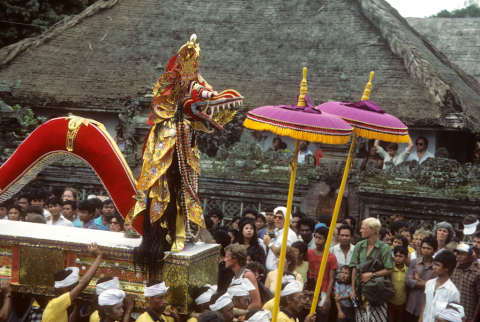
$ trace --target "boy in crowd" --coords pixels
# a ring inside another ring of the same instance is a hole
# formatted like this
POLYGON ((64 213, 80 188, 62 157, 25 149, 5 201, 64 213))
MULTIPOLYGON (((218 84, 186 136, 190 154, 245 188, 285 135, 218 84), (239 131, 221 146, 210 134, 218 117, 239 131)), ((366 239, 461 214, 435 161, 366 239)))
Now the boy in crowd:
POLYGON ((380 157, 384 159, 384 170, 389 166, 385 164, 388 161, 392 162, 394 165, 398 165, 403 162, 407 160, 413 148, 413 142, 410 140, 406 149, 402 152, 398 154, 398 148, 399 148, 397 143, 390 143, 387 147, 387 153, 380 145, 380 140, 375 140, 374 146, 376 150, 380 157))
POLYGON ((468 244, 458 244, 455 250, 456 252, 457 264, 450 278, 457 288, 461 295, 460 300, 460 304, 464 307, 465 315, 467 321, 479 321, 480 317, 479 306, 478 307, 480 296, 480 271, 472 263, 473 250, 468 244))
MULTIPOLYGON (((309 263, 309 269, 308 278, 317 280, 318 274, 323 256, 326 242, 329 231, 329 229, 325 227, 320 227, 315 230, 314 237, 316 248, 308 250, 306 255, 306 259, 309 263)), ((335 255, 328 253, 327 262, 322 283, 321 301, 320 299, 319 304, 322 308, 326 320, 328 317, 330 306, 330 298, 332 294, 337 266, 337 261, 335 255)))
POLYGON ((335 300, 338 311, 338 322, 355 322, 355 313, 353 305, 351 301, 352 286, 351 279, 351 273, 349 265, 343 265, 340 270, 340 280, 335 282, 335 300))
POLYGON ((95 205, 87 200, 85 200, 80 202, 78 206, 78 212, 79 218, 82 223, 82 228, 91 229, 97 229, 96 225, 93 218, 94 218, 95 212, 95 205))
POLYGON ((55 288, 55 293, 59 296, 49 302, 43 313, 42 322, 68 322, 68 318, 67 310, 73 302, 89 284, 99 266, 102 256, 102 254, 96 243, 93 243, 88 246, 90 254, 96 258, 95 260, 83 277, 80 282, 78 281, 79 277, 79 269, 76 267, 69 267, 54 274, 55 288))
POLYGON ((394 270, 390 278, 393 285, 394 291, 393 295, 390 298, 387 303, 387 318, 388 322, 401 322, 405 321, 405 306, 407 299, 407 294, 406 283, 407 273, 408 267, 404 264, 408 256, 408 252, 407 248, 400 246, 396 246, 393 251, 394 255, 394 270))
POLYGON ((73 224, 73 226, 78 228, 82 228, 83 224, 79 219, 77 213, 78 205, 77 207, 77 202, 73 200, 66 200, 62 202, 62 215, 73 224))
POLYGON ((263 239, 264 235, 269 232, 273 232, 275 230, 274 213, 275 206, 268 206, 265 208, 266 218, 266 224, 267 226, 263 229, 259 230, 257 234, 259 239, 263 239))
POLYGON ((45 203, 51 215, 51 219, 47 221, 47 225, 52 225, 69 227, 73 227, 73 226, 72 222, 68 220, 63 216, 61 212, 62 208, 61 203, 62 203, 60 198, 58 197, 50 197, 45 203))
POLYGON ((460 302, 460 294, 458 290, 451 280, 450 278, 456 266, 456 257, 451 251, 445 250, 436 255, 434 259, 433 270, 436 278, 428 281, 425 286, 425 305, 422 310, 419 321, 422 322, 435 322, 435 313, 445 308, 449 302, 460 302))
POLYGON ((170 322, 180 322, 179 315, 175 312, 169 309, 167 311, 167 302, 166 297, 169 287, 166 287, 165 283, 158 280, 152 280, 147 283, 144 291, 144 295, 149 307, 146 312, 139 316, 139 318, 135 321, 140 322, 155 322, 159 321, 170 322))
POLYGON ((31 206, 35 206, 39 207, 43 210, 43 214, 47 221, 50 220, 50 216, 51 216, 50 212, 48 210, 44 209, 44 205, 46 200, 48 196, 48 194, 45 190, 35 189, 29 193, 28 198, 29 203, 31 206))
MULTIPOLYGON (((116 211, 115 205, 111 199, 108 199, 104 201, 102 211, 102 215, 94 220, 96 227, 96 229, 101 230, 105 230, 110 231, 109 224, 113 216, 116 211)), ((94 203, 91 201, 88 202, 93 205, 94 208, 96 208, 94 203)), ((94 214, 95 216, 95 212, 94 210, 94 214)))
POLYGON ((47 224, 45 217, 43 215, 43 211, 41 208, 34 206, 29 206, 26 212, 27 213, 26 218, 26 222, 39 223, 47 224))

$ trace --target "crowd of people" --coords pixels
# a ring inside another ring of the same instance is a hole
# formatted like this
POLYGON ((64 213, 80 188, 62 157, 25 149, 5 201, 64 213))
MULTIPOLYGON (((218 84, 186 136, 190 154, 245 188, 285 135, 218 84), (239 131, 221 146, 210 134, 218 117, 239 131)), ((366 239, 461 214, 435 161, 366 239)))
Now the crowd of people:
MULTIPOLYGON (((286 207, 271 205, 262 214, 248 208, 238 217, 234 217, 228 222, 220 208, 213 208, 205 216, 207 231, 201 235, 202 241, 221 245, 217 285, 205 285, 195 291, 188 322, 271 321, 277 285, 279 258, 283 237, 287 233, 286 254, 280 296, 280 309, 277 320, 282 322, 371 321, 420 321, 424 322, 445 321, 480 321, 480 265, 480 239, 479 222, 475 216, 468 216, 464 222, 464 242, 460 241, 452 225, 447 222, 438 223, 432 231, 409 227, 402 216, 392 215, 390 227, 383 227, 377 218, 368 218, 362 221, 358 231, 356 218, 347 216, 336 223, 332 243, 326 244, 332 217, 323 214, 315 219, 301 212, 292 213, 290 227, 285 227, 286 207), (317 305, 312 315, 310 313, 321 263, 326 249, 329 250, 317 305)), ((80 282, 78 268, 70 267, 54 274, 56 297, 45 305, 33 303, 25 321, 134 321, 155 321, 180 322, 180 316, 168 307, 166 299, 168 288, 161 280, 152 280, 146 284, 144 296, 150 308, 142 315, 133 312, 134 299, 120 290, 118 279, 106 276, 96 281, 98 298, 92 309, 77 299, 95 274, 103 255, 95 244, 90 244, 90 251, 95 260, 80 282)), ((11 220, 117 232, 124 231, 124 223, 111 200, 102 201, 95 197, 80 201, 78 192, 73 188, 49 192, 39 189, 32 189, 0 204, 0 220, 11 220)), ((12 316, 11 289, 7 281, 2 280, 1 289, 3 296, 0 312, 0 322, 12 316)))

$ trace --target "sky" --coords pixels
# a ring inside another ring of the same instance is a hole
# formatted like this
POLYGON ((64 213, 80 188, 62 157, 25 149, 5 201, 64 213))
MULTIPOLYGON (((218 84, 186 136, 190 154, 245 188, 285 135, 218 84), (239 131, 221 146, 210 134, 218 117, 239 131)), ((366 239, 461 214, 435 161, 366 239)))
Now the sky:
POLYGON ((427 17, 437 13, 445 8, 449 11, 460 8, 464 7, 465 0, 387 0, 391 6, 398 10, 400 14, 404 17, 427 17))

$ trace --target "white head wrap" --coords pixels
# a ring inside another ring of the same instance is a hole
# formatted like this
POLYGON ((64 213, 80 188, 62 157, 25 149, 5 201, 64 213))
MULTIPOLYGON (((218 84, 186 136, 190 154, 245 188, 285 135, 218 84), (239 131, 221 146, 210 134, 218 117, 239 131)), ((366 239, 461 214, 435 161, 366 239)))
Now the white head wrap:
POLYGON ((456 309, 460 312, 460 315, 463 319, 465 316, 464 307, 458 304, 454 303, 449 303, 448 306, 451 307, 455 308, 456 309))
POLYGON ((147 297, 151 297, 159 295, 164 294, 168 291, 169 287, 166 287, 165 282, 163 282, 151 286, 149 287, 146 286, 144 292, 144 296, 147 297))
POLYGON ((260 310, 247 320, 247 321, 254 322, 270 322, 272 318, 272 314, 270 311, 266 310, 260 310))
POLYGON ((298 292, 302 292, 303 290, 303 286, 300 281, 295 281, 286 285, 284 289, 281 292, 281 297, 282 297, 293 294, 298 292))
POLYGON ((295 281, 295 277, 292 275, 284 275, 282 278, 282 284, 289 283, 291 283, 295 281))
POLYGON ((212 286, 207 284, 208 285, 204 285, 204 287, 209 287, 209 289, 194 300, 197 305, 199 305, 210 302, 211 296, 217 291, 217 287, 216 285, 212 286))
POLYGON ((442 318, 443 319, 447 321, 454 322, 462 322, 462 317, 460 313, 455 310, 451 308, 447 308, 443 309, 437 313, 436 312, 436 317, 442 318))
POLYGON ((70 286, 78 282, 79 276, 79 268, 77 267, 68 267, 64 270, 69 271, 73 272, 63 280, 61 281, 55 281, 54 286, 56 288, 61 288, 70 286))
POLYGON ((119 286, 119 281, 117 277, 115 277, 111 280, 110 280, 97 284, 96 289, 96 294, 99 295, 103 293, 105 291, 109 289, 119 289, 120 285, 119 286))
POLYGON ((247 296, 249 295, 249 291, 255 290, 255 288, 253 284, 246 278, 241 278, 233 281, 227 291, 229 293, 233 296, 247 296))
POLYGON ((212 311, 217 311, 225 307, 231 303, 232 303, 232 298, 233 296, 227 292, 223 295, 219 297, 213 305, 210 305, 211 312, 212 311))
POLYGON ((115 305, 123 302, 124 297, 125 299, 125 295, 124 291, 117 289, 106 289, 98 298, 98 303, 100 306, 111 305, 115 305))
POLYGON ((278 214, 276 213, 280 211, 283 215, 284 219, 286 217, 287 209, 286 207, 278 207, 274 209, 274 215, 278 214))

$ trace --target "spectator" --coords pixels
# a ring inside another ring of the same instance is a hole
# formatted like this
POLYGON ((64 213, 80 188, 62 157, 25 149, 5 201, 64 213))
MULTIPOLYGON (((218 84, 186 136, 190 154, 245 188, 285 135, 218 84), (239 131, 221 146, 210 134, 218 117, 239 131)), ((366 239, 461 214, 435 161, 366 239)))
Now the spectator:
MULTIPOLYGON (((232 322, 235 316, 234 311, 234 305, 232 301, 232 296, 228 293, 221 295, 220 293, 216 293, 212 295, 210 306, 210 310, 213 312, 217 312, 223 316, 225 322, 232 322)), ((203 321, 202 316, 198 319, 203 321)))
POLYGON ((252 261, 254 262, 251 262, 246 265, 246 269, 250 270, 255 276, 257 279, 257 281, 261 282, 265 280, 266 275, 266 271, 265 266, 258 262, 252 261))
MULTIPOLYGON (((322 290, 320 297, 319 306, 322 307, 323 314, 325 319, 328 319, 328 316, 330 308, 330 303, 333 292, 333 288, 337 266, 337 261, 335 255, 329 252, 321 286, 322 290)), ((315 230, 314 237, 316 248, 307 251, 306 259, 309 263, 309 268, 308 279, 317 279, 326 244, 329 229, 325 227, 320 227, 315 230)))
POLYGON ((78 191, 74 188, 69 187, 64 190, 62 197, 62 201, 70 200, 75 201, 78 203, 79 203, 80 199, 79 200, 79 195, 78 191))
MULTIPOLYGON (((285 229, 284 229, 286 209, 285 207, 278 207, 274 210, 275 216, 275 225, 276 227, 275 232, 275 236, 272 240, 268 233, 264 235, 263 240, 264 245, 268 247, 269 251, 267 256, 266 265, 267 270, 274 270, 278 268, 277 266, 275 254, 278 248, 282 247, 283 236, 285 229)), ((296 234, 287 226, 287 246, 291 246, 292 243, 298 240, 296 234)))
POLYGON ((208 212, 208 216, 212 219, 214 227, 212 227, 213 230, 222 225, 222 220, 223 222, 224 215, 221 209, 216 207, 214 207, 208 212))
POLYGON ((144 294, 146 301, 149 305, 147 311, 138 317, 137 322, 163 321, 168 322, 180 322, 180 317, 175 311, 171 310, 166 311, 167 303, 167 292, 170 287, 166 287, 165 283, 159 280, 150 280, 146 285, 144 292, 144 294))
POLYGON ((434 278, 433 263, 433 257, 438 247, 438 241, 432 236, 428 236, 420 242, 421 251, 423 257, 421 257, 411 260, 407 274, 406 286, 409 288, 409 292, 406 307, 406 320, 408 321, 417 322, 420 317, 422 308, 425 304, 425 300, 424 291, 426 282, 434 278))
POLYGON ((72 200, 67 200, 63 202, 62 203, 62 215, 68 220, 72 222, 74 227, 81 228, 84 224, 79 220, 77 211, 78 209, 77 202, 72 200))
POLYGON ((411 228, 405 228, 400 231, 400 234, 406 237, 408 241, 409 249, 409 253, 413 252, 415 250, 414 247, 413 242, 414 244, 414 240, 413 236, 415 232, 415 229, 411 228))
POLYGON ((339 244, 338 233, 338 228, 343 225, 348 225, 348 223, 344 220, 340 220, 336 222, 335 227, 335 228, 332 240, 331 247, 332 247, 339 244))
POLYGON ((260 293, 259 295, 258 284, 256 278, 253 273, 245 269, 246 261, 246 251, 241 245, 237 244, 233 244, 228 246, 225 250, 226 254, 225 259, 226 267, 232 269, 235 275, 235 279, 245 278, 249 280, 256 289, 249 291, 250 297, 252 302, 248 307, 249 310, 255 308, 261 308, 260 293))
POLYGON ((450 278, 456 266, 456 257, 452 252, 445 250, 437 254, 433 260, 434 264, 433 270, 436 277, 426 282, 425 289, 425 305, 421 313, 421 317, 419 321, 424 322, 434 322, 435 318, 435 313, 440 311, 446 307, 449 302, 460 302, 460 293, 450 278))
POLYGON ((231 223, 230 225, 232 229, 239 230, 239 224, 241 217, 237 216, 236 216, 232 218, 231 223))
POLYGON ((17 203, 25 212, 27 209, 30 205, 29 198, 29 194, 25 193, 21 194, 20 194, 17 199, 17 203))
POLYGON ((227 292, 233 296, 232 301, 237 312, 239 312, 240 316, 244 316, 249 305, 249 292, 256 288, 246 279, 238 279, 233 281, 231 285, 228 289, 227 292))
POLYGON ((68 321, 68 315, 67 310, 74 301, 89 284, 99 266, 102 256, 102 255, 96 243, 92 243, 88 247, 91 256, 96 258, 79 283, 79 268, 75 267, 69 267, 54 274, 54 280, 55 293, 58 297, 49 302, 43 313, 42 322, 51 322, 68 321))
POLYGON ((438 253, 444 250, 446 245, 452 241, 453 237, 455 237, 455 232, 452 225, 450 223, 446 222, 441 222, 434 226, 434 235, 438 242, 438 246, 437 253, 438 253))
POLYGON ((234 242, 239 239, 241 234, 240 233, 238 229, 229 229, 228 231, 228 235, 230 236, 232 245, 234 242))
POLYGON ((339 244, 334 246, 331 251, 336 258, 337 262, 337 268, 335 278, 337 282, 340 278, 340 271, 343 266, 349 265, 355 246, 351 244, 353 237, 353 228, 346 223, 338 228, 338 233, 339 244))
POLYGON ((242 216, 243 217, 247 217, 252 219, 254 223, 256 221, 257 217, 258 214, 256 210, 252 209, 247 209, 243 211, 242 216))
MULTIPOLYGON (((116 209, 114 204, 112 200, 108 199, 103 202, 102 213, 102 215, 94 220, 96 227, 97 230, 105 230, 109 231, 109 224, 111 219, 116 212, 116 209)), ((95 209, 96 212, 96 207, 94 202, 89 200, 87 200, 95 209)), ((95 216, 95 211, 94 214, 95 216)))
POLYGON ((299 232, 300 236, 302 239, 307 245, 308 249, 314 249, 316 248, 313 236, 313 233, 315 229, 315 224, 314 220, 308 217, 304 217, 299 220, 297 224, 299 228, 299 232))
MULTIPOLYGON (((386 277, 390 276, 393 270, 393 266, 391 252, 391 248, 386 244, 377 239, 381 228, 381 224, 379 220, 374 218, 367 218, 362 223, 360 231, 364 240, 356 244, 349 266, 352 268, 352 298, 360 302, 361 294, 356 295, 356 287, 359 282, 365 283, 376 277, 386 277), (378 252, 380 252, 379 261, 381 262, 383 269, 374 273, 370 272, 366 272, 362 274, 357 270, 357 265, 376 258, 378 252)), ((385 304, 374 306, 367 302, 355 309, 355 316, 357 321, 369 321, 368 317, 372 317, 374 321, 382 321, 382 317, 386 317, 387 306, 385 298, 385 304)))
POLYGON ((122 216, 118 213, 115 213, 112 217, 109 225, 110 231, 115 232, 121 232, 123 233, 125 229, 124 228, 124 220, 122 216))
POLYGON ((394 255, 394 269, 391 276, 391 280, 393 285, 394 291, 393 295, 390 298, 387 303, 387 316, 388 322, 405 322, 405 309, 407 298, 406 280, 408 267, 405 264, 408 254, 407 248, 401 246, 397 246, 393 249, 394 255))
MULTIPOLYGON (((295 279, 303 284, 303 279, 301 275, 295 272, 296 266, 296 254, 291 247, 287 247, 286 251, 284 267, 284 276, 286 272, 291 272, 291 273, 295 279)), ((275 270, 270 271, 267 276, 265 283, 265 287, 269 289, 274 295, 276 291, 278 273, 278 269, 275 270)), ((278 248, 275 254, 277 258, 277 268, 278 266, 280 253, 282 249, 278 248)))
POLYGON ((361 235, 358 234, 356 230, 356 219, 347 215, 347 216, 344 217, 344 219, 347 223, 349 225, 354 229, 354 235, 352 244, 355 245, 360 241, 362 240, 362 239, 361 235))
POLYGON ((218 284, 217 282, 219 292, 225 292, 230 284, 235 275, 231 269, 226 267, 225 257, 226 255, 225 251, 226 247, 231 244, 231 240, 229 235, 223 230, 218 229, 213 232, 212 236, 213 240, 212 239, 213 243, 221 245, 220 246, 219 273, 218 276, 218 284))
MULTIPOLYGON (((409 252, 410 250, 410 249, 408 245, 408 239, 404 236, 399 234, 395 236, 394 236, 391 247, 392 249, 392 257, 393 259, 394 255, 393 249, 398 246, 400 246, 406 248, 409 252)), ((406 262, 407 266, 410 264, 410 256, 407 256, 406 262)))
POLYGON ((306 254, 308 250, 308 248, 307 244, 303 241, 298 241, 294 242, 291 247, 296 256, 296 268, 294 269, 302 278, 303 283, 307 282, 308 275, 309 263, 308 262, 304 260, 306 254))
POLYGON ((4 201, 0 203, 0 220, 8 220, 8 210, 9 204, 5 201, 4 201))
POLYGON ((8 219, 11 221, 24 221, 25 219, 25 214, 23 209, 18 205, 13 205, 9 207, 8 212, 8 219))
POLYGON ((460 299, 460 304, 464 307, 466 319, 468 321, 480 321, 480 312, 476 310, 479 303, 480 295, 480 271, 472 263, 472 259, 473 251, 471 247, 466 244, 460 244, 455 248, 456 254, 457 264, 451 276, 451 280, 461 294, 460 299))
POLYGON ((47 225, 52 225, 68 227, 74 227, 72 222, 68 220, 62 215, 61 211, 62 209, 61 202, 60 198, 56 197, 50 197, 45 203, 51 215, 51 219, 47 221, 47 225))
POLYGON ((206 311, 200 315, 198 319, 198 322, 225 322, 225 320, 223 316, 220 313, 216 312, 208 311, 206 311))
POLYGON ((283 150, 287 149, 287 145, 286 143, 282 141, 280 137, 275 137, 273 140, 273 149, 274 151, 283 150))
POLYGON ((204 215, 205 226, 205 230, 207 230, 210 235, 213 231, 213 226, 214 228, 213 221, 207 214, 205 217, 204 215))
POLYGON ((364 171, 366 167, 368 161, 372 161, 375 162, 375 168, 378 169, 383 169, 383 163, 384 161, 377 152, 375 147, 373 145, 369 150, 369 155, 366 157, 364 159, 360 167, 360 171, 364 171))
POLYGON ((59 197, 61 200, 63 195, 64 189, 65 188, 59 187, 53 187, 50 192, 50 197, 59 197))
POLYGON ((472 248, 476 255, 477 259, 477 263, 473 264, 477 266, 479 261, 480 263, 480 231, 476 231, 472 236, 473 243, 472 244, 472 248))
POLYGON ((247 249, 247 264, 254 261, 264 264, 265 264, 266 256, 265 252, 262 247, 258 246, 252 246, 248 248, 247 249))
MULTIPOLYGON (((207 285, 201 287, 194 292, 194 301, 193 303, 194 313, 199 314, 200 314, 209 310, 209 306, 212 295, 216 292, 217 292, 217 286, 215 285, 213 286, 207 285)), ((197 322, 197 318, 193 317, 187 320, 187 322, 197 322)))
POLYGON ((390 143, 387 147, 387 152, 379 145, 379 140, 375 140, 374 146, 377 152, 384 161, 383 169, 385 169, 389 166, 384 163, 388 162, 392 162, 394 165, 398 165, 403 162, 406 161, 412 151, 413 145, 412 141, 410 140, 406 149, 402 153, 398 153, 398 143, 390 143))
POLYGON ((335 282, 335 288, 334 297, 336 305, 338 312, 338 322, 355 322, 355 313, 353 305, 351 301, 352 285, 352 278, 350 268, 348 265, 345 265, 340 268, 340 276, 339 280, 335 282))
POLYGON ((390 246, 392 246, 392 237, 387 229, 381 229, 379 236, 379 240, 383 241, 384 242, 390 246))
POLYGON ((324 157, 323 152, 320 148, 318 148, 315 153, 315 158, 316 166, 319 166, 320 160, 320 159, 324 157))
POLYGON ((95 205, 89 201, 88 200, 84 200, 78 205, 78 209, 79 219, 82 223, 82 228, 89 229, 97 229, 96 226, 94 219, 95 209, 95 205))
MULTIPOLYGON (((264 229, 266 225, 266 219, 264 213, 259 213, 255 222, 257 232, 257 236, 258 236, 258 232, 262 229, 264 229)), ((259 236, 258 238, 260 238, 259 236)))
POLYGON ((47 221, 50 220, 51 215, 49 211, 45 209, 44 204, 47 198, 48 194, 45 190, 41 189, 33 189, 29 194, 29 203, 31 206, 35 206, 39 207, 43 210, 43 214, 47 221))
MULTIPOLYGON (((88 200, 93 203, 94 203, 96 208, 95 219, 101 216, 102 215, 103 205, 103 201, 98 198, 94 195, 90 195, 87 199, 88 200)), ((77 203, 78 205, 78 202, 77 203)))
MULTIPOLYGON (((134 298, 130 297, 126 299, 126 309, 124 312, 123 305, 124 307, 123 300, 125 297, 124 291, 117 289, 108 289, 101 294, 98 298, 98 302, 99 306, 98 310, 99 318, 98 322, 113 322, 122 320, 124 322, 130 321, 130 314, 133 308, 134 298)), ((80 304, 78 307, 81 308, 80 304)))
POLYGON ((416 230, 413 236, 414 241, 413 243, 413 247, 416 251, 410 254, 412 260, 413 259, 418 258, 422 256, 421 253, 421 241, 426 237, 431 236, 433 235, 429 232, 423 229, 420 229, 416 230))
POLYGON ((275 228, 274 216, 274 212, 275 206, 268 206, 265 208, 266 218, 266 224, 267 226, 263 229, 258 231, 258 237, 263 240, 264 235, 269 232, 274 232, 275 228))
MULTIPOLYGON (((289 322, 294 321, 297 314, 301 312, 304 307, 303 286, 301 282, 296 281, 283 285, 280 297, 280 311, 277 317, 277 322, 289 322)), ((305 318, 305 322, 311 322, 315 321, 316 313, 311 314, 313 315, 309 315, 305 318)))
POLYGON ((246 249, 251 247, 256 248, 258 247, 264 250, 264 254, 266 253, 266 249, 265 245, 263 245, 262 241, 258 239, 256 229, 256 227, 253 220, 241 220, 239 228, 240 233, 236 242, 240 244, 246 249))
POLYGON ((299 164, 306 163, 306 156, 308 155, 312 155, 313 157, 313 153, 308 149, 308 145, 311 143, 309 141, 305 141, 301 140, 299 144, 299 148, 298 157, 297 161, 299 164))
POLYGON ((396 220, 392 222, 391 226, 392 230, 391 231, 393 236, 400 234, 400 231, 407 228, 407 224, 404 222, 400 220, 396 220))
POLYGON ((320 223, 324 224, 327 228, 329 228, 331 224, 332 217, 328 215, 320 215, 317 219, 318 223, 320 223))
POLYGON ((300 219, 306 216, 307 215, 302 212, 298 211, 292 215, 290 227, 296 234, 298 238, 299 232, 299 227, 297 227, 297 224, 300 219))
MULTIPOLYGON (((304 301, 303 306, 301 310, 297 315, 299 321, 305 321, 310 312, 314 295, 314 293, 316 286, 316 281, 312 279, 308 279, 305 283, 303 287, 303 295, 304 301)), ((321 310, 322 309, 317 306, 316 311, 316 316, 314 320, 311 322, 316 321, 321 321, 320 314, 321 316, 321 310)))
POLYGON ((10 283, 11 283, 10 279, 2 279, 0 282, 0 288, 3 298, 3 304, 1 305, 0 312, 0 321, 7 321, 10 315, 12 304, 12 292, 10 283))
POLYGON ((421 136, 416 139, 416 151, 410 154, 409 158, 408 156, 408 161, 416 160, 419 164, 422 164, 426 159, 435 157, 433 153, 427 151, 428 146, 428 142, 427 138, 421 136))

